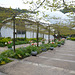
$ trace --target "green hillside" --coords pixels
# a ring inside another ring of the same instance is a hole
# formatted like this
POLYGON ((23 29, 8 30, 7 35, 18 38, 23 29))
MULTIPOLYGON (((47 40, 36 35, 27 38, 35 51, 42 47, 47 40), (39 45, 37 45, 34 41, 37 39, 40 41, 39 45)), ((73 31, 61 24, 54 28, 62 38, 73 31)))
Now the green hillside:
MULTIPOLYGON (((17 14, 19 14, 27 12, 28 14, 28 12, 33 13, 32 11, 29 11, 25 9, 22 9, 22 10, 18 8, 18 9, 7 8, 1 7, 0 8, 0 24, 2 21, 3 20, 7 18, 12 17, 12 15, 17 14)), ((34 11, 34 13, 35 13, 35 12, 34 11)))

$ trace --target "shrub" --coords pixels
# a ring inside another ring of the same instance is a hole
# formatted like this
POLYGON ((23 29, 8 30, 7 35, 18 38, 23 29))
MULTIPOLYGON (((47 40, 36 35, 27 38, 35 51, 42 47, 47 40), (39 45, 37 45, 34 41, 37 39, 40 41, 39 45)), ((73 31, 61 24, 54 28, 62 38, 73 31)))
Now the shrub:
POLYGON ((27 46, 29 47, 26 47, 26 51, 27 53, 31 53, 31 46, 27 46))
POLYGON ((57 44, 61 44, 61 42, 62 41, 58 40, 57 44))
POLYGON ((14 45, 25 44, 29 43, 29 41, 18 41, 14 43, 16 44, 14 45))
POLYGON ((4 57, 9 57, 18 59, 22 59, 30 55, 30 52, 25 49, 27 48, 22 47, 24 48, 17 48, 14 53, 13 50, 8 50, 1 53, 1 55, 6 56, 4 57))
POLYGON ((37 51, 38 48, 36 47, 38 46, 32 45, 31 47, 31 51, 37 51))
POLYGON ((50 46, 50 44, 44 44, 42 45, 44 50, 45 47, 47 50, 48 50, 50 46))
POLYGON ((71 40, 70 36, 68 39, 67 37, 67 40, 71 40))
POLYGON ((42 50, 39 51, 43 52, 41 51, 47 51, 47 49, 48 49, 46 44, 43 44, 38 47, 42 50))
POLYGON ((6 45, 4 43, 0 43, 0 47, 4 47, 6 45))
POLYGON ((75 38, 71 38, 72 41, 75 41, 75 38))
POLYGON ((11 41, 11 38, 0 38, 0 46, 3 47, 8 45, 6 44, 4 43, 7 43, 9 41, 11 41))
POLYGON ((0 55, 0 65, 1 65, 11 62, 13 60, 7 59, 9 58, 2 56, 4 55, 0 55))
POLYGON ((56 44, 55 42, 54 47, 57 47, 57 43, 56 44))
POLYGON ((11 39, 5 38, 1 40, 3 43, 10 41, 11 41, 11 39))
MULTIPOLYGON (((24 38, 15 38, 16 43, 18 41, 24 41, 26 39, 24 38)), ((12 38, 12 40, 13 40, 13 39, 12 38)))
POLYGON ((9 47, 7 48, 12 48, 12 41, 9 41, 7 46, 9 47))

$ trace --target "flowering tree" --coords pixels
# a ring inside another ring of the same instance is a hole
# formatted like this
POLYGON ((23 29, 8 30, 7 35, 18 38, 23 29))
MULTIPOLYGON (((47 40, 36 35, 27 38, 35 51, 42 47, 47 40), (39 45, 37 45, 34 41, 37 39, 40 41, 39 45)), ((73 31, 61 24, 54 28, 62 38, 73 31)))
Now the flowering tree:
POLYGON ((49 8, 55 9, 53 10, 59 9, 63 7, 65 8, 63 9, 67 11, 65 12, 74 11, 75 11, 74 6, 75 8, 74 2, 75 4, 75 1, 73 0, 22 0, 24 4, 29 4, 30 9, 32 10, 36 10, 42 7, 45 9, 49 10, 49 8))

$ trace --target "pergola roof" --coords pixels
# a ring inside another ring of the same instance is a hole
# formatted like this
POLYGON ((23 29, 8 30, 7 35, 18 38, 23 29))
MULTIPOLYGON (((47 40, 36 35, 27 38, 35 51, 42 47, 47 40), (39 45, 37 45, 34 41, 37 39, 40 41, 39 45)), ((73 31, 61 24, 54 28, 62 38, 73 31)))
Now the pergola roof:
MULTIPOLYGON (((39 33, 41 33, 48 34, 48 30, 49 30, 47 26, 50 26, 52 24, 50 22, 44 19, 40 20, 37 20, 37 17, 36 19, 34 18, 26 18, 17 16, 16 18, 15 16, 16 28, 17 30, 21 30, 32 31, 34 30, 36 33, 37 29, 37 25, 39 25, 39 33)), ((8 18, 2 21, 4 23, 12 22, 13 19, 12 18, 8 18)), ((8 26, 11 27, 12 29, 12 25, 8 26)), ((7 26, 9 25, 5 25, 7 26)))

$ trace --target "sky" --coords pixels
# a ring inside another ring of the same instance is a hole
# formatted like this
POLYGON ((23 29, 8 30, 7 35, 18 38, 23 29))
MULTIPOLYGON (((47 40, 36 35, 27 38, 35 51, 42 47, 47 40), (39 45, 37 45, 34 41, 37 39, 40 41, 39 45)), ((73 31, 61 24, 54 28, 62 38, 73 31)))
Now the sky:
MULTIPOLYGON (((29 9, 29 5, 28 4, 24 4, 22 0, 0 0, 0 6, 10 8, 8 7, 14 8, 27 9, 29 9)), ((50 10, 47 11, 41 8, 38 10, 46 11, 43 13, 50 15, 51 17, 55 16, 56 17, 61 17, 63 19, 67 19, 68 17, 64 14, 62 12, 58 11, 51 12, 50 10)), ((65 0, 67 1, 69 0, 65 0)), ((52 21, 53 23, 53 20, 52 21)))
POLYGON ((22 0, 0 0, 0 6, 7 7, 8 9, 11 5, 12 8, 18 8, 19 6, 20 9, 24 9, 29 8, 29 6, 24 4, 22 0))
MULTIPOLYGON (((26 1, 26 0, 0 0, 0 6, 9 7, 11 6, 13 8, 18 8, 18 7, 22 9, 23 8, 24 9, 25 8, 29 8, 29 6, 24 4, 23 1, 26 1)), ((66 2, 73 1, 74 1, 73 4, 74 2, 75 4, 75 0, 65 0, 66 2)), ((27 1, 31 1, 32 0, 28 0, 27 1)), ((32 1, 36 1, 38 0, 34 0, 32 1)), ((42 1, 44 0, 40 0, 42 1)), ((51 1, 53 0, 49 0, 51 1)), ((61 2, 62 2, 62 1, 61 0, 61 2)))

